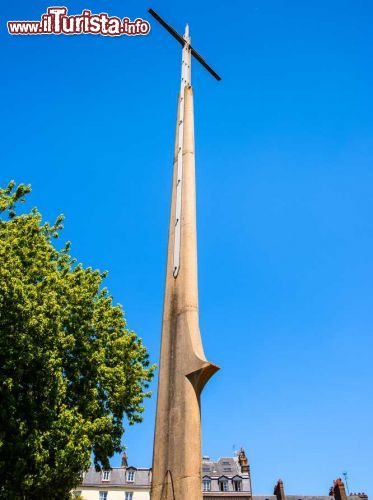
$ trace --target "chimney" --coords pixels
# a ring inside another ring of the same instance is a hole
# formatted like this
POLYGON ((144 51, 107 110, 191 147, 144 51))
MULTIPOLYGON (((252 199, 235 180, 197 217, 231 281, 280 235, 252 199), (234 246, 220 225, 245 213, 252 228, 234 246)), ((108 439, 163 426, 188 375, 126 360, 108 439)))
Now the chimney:
POLYGON ((337 478, 339 479, 334 480, 332 490, 335 500, 347 500, 347 497, 344 484, 341 478, 337 478))
POLYGON ((121 463, 121 467, 126 467, 124 468, 128 467, 127 454, 124 452, 123 451, 121 463))
POLYGON ((244 473, 249 473, 249 465, 248 460, 246 456, 245 452, 243 448, 241 448, 238 455, 238 461, 241 468, 241 472, 244 473))
POLYGON ((286 500, 286 498, 284 490, 283 481, 280 479, 279 479, 276 484, 274 488, 274 495, 276 496, 277 500, 286 500))

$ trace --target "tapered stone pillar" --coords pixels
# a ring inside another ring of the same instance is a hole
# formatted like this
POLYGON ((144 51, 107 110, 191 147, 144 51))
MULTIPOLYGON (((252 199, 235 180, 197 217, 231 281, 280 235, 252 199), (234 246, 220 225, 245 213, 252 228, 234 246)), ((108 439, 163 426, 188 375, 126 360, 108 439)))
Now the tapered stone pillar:
MULTIPOLYGON (((217 366, 206 360, 200 336, 198 308, 197 256, 194 133, 193 92, 190 81, 190 52, 187 44, 183 49, 183 68, 181 89, 178 101, 178 109, 171 209, 163 316, 156 421, 154 444, 151 500, 202 500, 201 477, 201 440, 200 395, 204 386, 211 376, 218 370, 217 366)), ((189 36, 187 30, 184 38, 189 36)))

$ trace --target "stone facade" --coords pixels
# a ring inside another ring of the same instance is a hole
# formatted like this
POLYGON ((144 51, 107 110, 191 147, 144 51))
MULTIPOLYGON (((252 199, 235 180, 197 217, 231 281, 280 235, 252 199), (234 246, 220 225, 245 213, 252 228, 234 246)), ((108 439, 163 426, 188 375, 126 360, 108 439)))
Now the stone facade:
MULTIPOLYGON (((362 493, 347 495, 343 481, 339 479, 334 480, 328 496, 286 495, 283 482, 279 480, 275 485, 273 495, 252 495, 250 468, 245 452, 242 448, 236 457, 222 457, 215 461, 206 456, 202 458, 201 481, 201 488, 203 499, 216 500, 223 498, 227 500, 239 499, 244 500, 368 500, 368 496, 362 493)), ((124 453, 121 467, 115 467, 107 471, 96 472, 92 466, 84 475, 82 483, 73 493, 81 495, 84 500, 150 500, 150 491, 152 476, 151 468, 138 468, 128 465, 127 458, 124 453)))
POLYGON ((223 457, 216 461, 211 460, 209 457, 205 456, 202 461, 202 485, 203 497, 212 499, 223 496, 225 497, 234 495, 234 499, 238 497, 247 499, 251 498, 251 483, 249 467, 244 450, 241 450, 238 457, 223 457))
MULTIPOLYGON (((83 480, 80 486, 76 488, 75 493, 80 495, 86 500, 149 500, 152 472, 150 468, 138 468, 128 465, 126 456, 124 456, 121 467, 115 467, 107 471, 97 472, 92 466, 83 476, 83 480)), ((208 457, 204 457, 202 461, 202 476, 201 489, 204 498, 212 500, 216 498, 240 498, 244 500, 251 500, 251 484, 249 466, 244 452, 242 449, 237 457, 223 457, 216 461, 212 460, 208 457)))

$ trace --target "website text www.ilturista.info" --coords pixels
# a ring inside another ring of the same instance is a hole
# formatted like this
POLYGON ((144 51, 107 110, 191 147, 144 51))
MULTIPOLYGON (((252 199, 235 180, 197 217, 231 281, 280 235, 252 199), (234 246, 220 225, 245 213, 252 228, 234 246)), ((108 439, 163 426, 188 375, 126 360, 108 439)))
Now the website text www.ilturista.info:
POLYGON ((67 35, 86 34, 91 34, 109 36, 121 36, 125 35, 130 36, 147 35, 150 31, 151 27, 149 22, 140 18, 133 21, 126 17, 122 19, 115 16, 110 16, 106 13, 94 14, 89 10, 83 10, 80 15, 67 15, 68 9, 65 7, 56 7, 48 7, 46 14, 41 15, 41 21, 7 21, 8 33, 14 35, 40 35, 63 34, 67 35))

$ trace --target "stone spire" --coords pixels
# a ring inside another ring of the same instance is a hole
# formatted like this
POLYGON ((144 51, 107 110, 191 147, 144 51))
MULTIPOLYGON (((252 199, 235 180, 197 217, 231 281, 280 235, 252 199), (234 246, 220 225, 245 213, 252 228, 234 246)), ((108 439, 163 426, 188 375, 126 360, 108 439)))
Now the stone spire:
POLYGON ((199 328, 197 268, 196 208, 195 175, 194 132, 193 93, 191 85, 191 56, 189 30, 187 26, 184 38, 186 42, 182 51, 182 77, 178 105, 170 219, 163 316, 156 421, 153 458, 153 470, 151 496, 151 500, 202 500, 201 481, 201 442, 200 395, 204 386, 211 376, 218 370, 217 366, 206 360, 203 349, 199 328))

